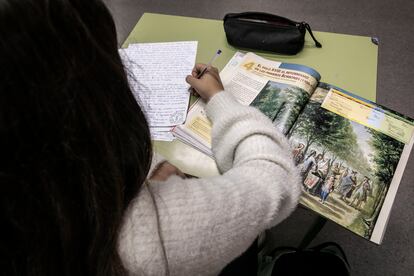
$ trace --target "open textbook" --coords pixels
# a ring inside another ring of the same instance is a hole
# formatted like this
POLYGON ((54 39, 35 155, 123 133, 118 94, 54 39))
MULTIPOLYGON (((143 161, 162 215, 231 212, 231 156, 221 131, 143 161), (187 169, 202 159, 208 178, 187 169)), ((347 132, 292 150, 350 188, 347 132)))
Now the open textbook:
MULTIPOLYGON (((256 107, 272 120, 276 128, 285 134, 291 141, 293 159, 301 171, 303 192, 300 203, 361 236, 378 244, 381 243, 394 199, 413 144, 414 120, 359 97, 332 85, 320 82, 321 76, 314 69, 300 65, 271 61, 250 53, 244 54, 237 52, 220 74, 227 93, 232 93, 243 104, 256 107)), ((191 107, 185 124, 174 128, 173 134, 184 142, 211 156, 211 124, 205 114, 205 103, 198 99, 191 107)))

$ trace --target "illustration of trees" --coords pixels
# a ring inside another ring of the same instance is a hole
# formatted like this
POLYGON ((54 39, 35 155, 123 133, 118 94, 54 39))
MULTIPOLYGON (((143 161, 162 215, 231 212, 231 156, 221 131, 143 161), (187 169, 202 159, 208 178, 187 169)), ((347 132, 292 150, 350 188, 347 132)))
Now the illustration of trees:
POLYGON ((268 117, 272 120, 276 117, 284 101, 284 97, 281 94, 281 88, 274 86, 273 87, 269 81, 259 94, 253 101, 250 105, 257 108, 268 117))
POLYGON ((334 162, 338 159, 347 161, 351 165, 367 169, 367 162, 357 142, 357 137, 348 119, 346 119, 321 107, 320 102, 311 100, 308 103, 296 123, 293 127, 288 136, 294 136, 301 137, 305 142, 304 154, 306 154, 309 148, 314 145, 322 148, 322 155, 329 151, 332 155, 331 159, 329 163, 328 174, 334 162))
POLYGON ((368 130, 372 136, 370 144, 374 150, 373 155, 373 161, 375 165, 375 175, 377 179, 381 184, 382 189, 379 195, 379 199, 383 193, 385 194, 390 184, 392 179, 399 160, 404 147, 404 143, 398 141, 386 135, 372 129, 368 129, 368 130))
POLYGON ((301 111, 309 98, 309 94, 304 90, 298 87, 292 87, 294 86, 284 89, 282 93, 284 94, 285 103, 277 114, 278 115, 274 118, 274 122, 278 125, 282 125, 282 133, 287 134, 290 129, 293 125, 297 119, 301 111))
POLYGON ((266 85, 257 97, 252 101, 251 106, 258 108, 260 110, 276 124, 274 125, 280 126, 280 130, 285 134, 287 133, 297 118, 302 108, 309 98, 309 94, 304 90, 298 87, 290 86, 282 89, 276 85, 278 84, 269 82, 266 85))
POLYGON ((329 163, 328 173, 336 160, 338 158, 342 160, 349 160, 350 154, 350 150, 359 151, 359 147, 357 143, 357 138, 348 120, 344 119, 344 118, 337 115, 333 114, 333 120, 329 123, 331 124, 330 129, 335 131, 329 132, 329 137, 326 138, 322 145, 324 149, 323 154, 327 151, 329 151, 334 154, 329 163))
POLYGON ((375 174, 379 181, 387 185, 388 186, 391 182, 392 179, 399 160, 404 147, 404 143, 400 142, 393 138, 372 129, 368 129, 372 137, 370 144, 374 150, 374 156, 373 161, 375 164, 375 174))
POLYGON ((315 143, 321 146, 329 146, 334 142, 330 137, 336 137, 338 138, 343 131, 342 129, 345 123, 343 118, 336 115, 321 108, 319 102, 310 100, 306 106, 303 112, 292 129, 290 135, 301 137, 305 140, 305 144, 304 153, 306 154, 309 148, 315 143))

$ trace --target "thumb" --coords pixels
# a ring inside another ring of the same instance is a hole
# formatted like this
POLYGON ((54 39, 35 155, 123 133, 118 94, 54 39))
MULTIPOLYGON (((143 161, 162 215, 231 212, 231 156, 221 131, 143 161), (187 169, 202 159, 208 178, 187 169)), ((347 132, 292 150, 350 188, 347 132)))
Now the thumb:
POLYGON ((190 75, 189 74, 186 78, 186 81, 189 85, 190 83, 190 86, 196 89, 197 89, 198 85, 199 87, 199 82, 200 80, 190 75))

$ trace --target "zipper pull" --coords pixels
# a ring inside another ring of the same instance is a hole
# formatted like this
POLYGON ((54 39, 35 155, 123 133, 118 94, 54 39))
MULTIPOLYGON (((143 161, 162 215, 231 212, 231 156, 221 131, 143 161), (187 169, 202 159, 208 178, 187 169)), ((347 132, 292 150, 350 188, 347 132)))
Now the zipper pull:
POLYGON ((314 41, 317 48, 321 48, 322 46, 316 39, 313 34, 312 32, 309 24, 305 22, 300 23, 306 28, 314 41))

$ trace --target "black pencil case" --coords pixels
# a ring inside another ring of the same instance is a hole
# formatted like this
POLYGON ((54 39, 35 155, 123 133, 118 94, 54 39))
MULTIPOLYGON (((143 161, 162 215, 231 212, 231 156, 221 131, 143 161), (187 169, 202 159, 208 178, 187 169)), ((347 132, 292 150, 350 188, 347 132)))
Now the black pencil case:
POLYGON ((256 50, 267 51, 281 54, 292 55, 296 54, 301 51, 304 45, 304 40, 307 29, 314 41, 316 47, 321 48, 322 46, 315 38, 308 23, 304 22, 298 22, 279 16, 271 14, 259 12, 244 12, 242 13, 232 13, 226 14, 223 20, 224 28, 228 43, 233 46, 256 50))

